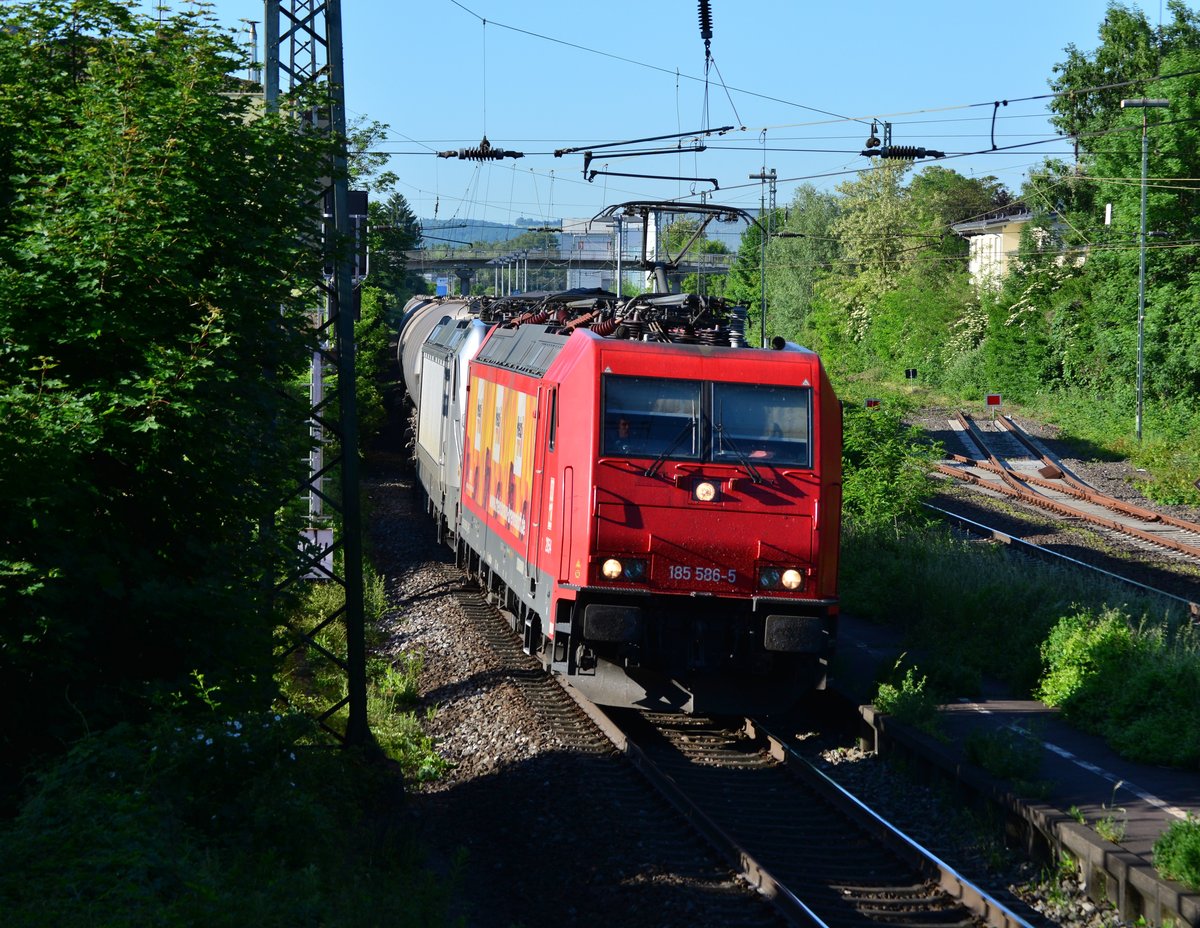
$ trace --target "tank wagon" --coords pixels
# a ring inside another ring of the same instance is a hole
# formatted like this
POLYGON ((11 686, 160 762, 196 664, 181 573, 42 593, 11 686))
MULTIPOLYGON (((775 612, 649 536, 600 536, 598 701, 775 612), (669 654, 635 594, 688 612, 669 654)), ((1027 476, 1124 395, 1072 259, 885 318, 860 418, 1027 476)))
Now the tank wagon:
POLYGON ((413 405, 415 468, 427 509, 463 569, 480 583, 543 665, 599 704, 688 712, 768 711, 785 708, 823 682, 835 646, 841 501, 841 409, 817 354, 781 340, 766 350, 744 344, 745 309, 693 294, 654 294, 624 299, 607 291, 574 291, 493 298, 415 298, 405 310, 398 344, 406 391, 413 405))

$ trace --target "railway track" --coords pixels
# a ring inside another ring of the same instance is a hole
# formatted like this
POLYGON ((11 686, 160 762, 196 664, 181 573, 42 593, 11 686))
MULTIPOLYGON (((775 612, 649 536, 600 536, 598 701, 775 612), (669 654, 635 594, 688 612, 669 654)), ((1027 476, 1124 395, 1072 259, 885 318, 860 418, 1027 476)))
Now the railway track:
POLYGON ((608 715, 614 738, 658 788, 794 924, 850 928, 882 924, 897 926, 996 926, 1029 928, 1024 920, 931 855, 829 779, 754 720, 731 721, 619 711, 608 715))
POLYGON ((978 420, 959 412, 951 424, 973 455, 952 454, 936 467, 940 473, 1052 513, 1061 518, 1079 521, 1108 532, 1114 532, 1136 545, 1164 553, 1184 563, 1200 565, 1200 525, 1133 505, 1100 493, 1043 450, 1006 415, 990 422, 978 420))
MULTIPOLYGON (((790 924, 847 928, 883 924, 906 928, 983 928, 1029 928, 1022 919, 893 828, 801 758, 758 723, 747 720, 735 724, 694 717, 602 709, 543 673, 539 662, 522 652, 520 639, 505 616, 474 587, 454 594, 460 606, 487 638, 539 717, 553 726, 567 748, 589 755, 622 754, 722 857, 723 861, 772 905, 767 914, 733 894, 722 900, 722 913, 705 912, 705 918, 724 925, 774 924, 780 916, 790 924)), ((678 859, 682 849, 678 839, 668 839, 657 853, 678 859)), ((627 805, 629 787, 616 777, 602 788, 619 792, 627 805)), ((663 840, 657 833, 671 830, 642 822, 646 841, 663 840)), ((592 794, 590 804, 603 809, 605 799, 592 794)), ((678 867, 696 867, 680 859, 678 867)))

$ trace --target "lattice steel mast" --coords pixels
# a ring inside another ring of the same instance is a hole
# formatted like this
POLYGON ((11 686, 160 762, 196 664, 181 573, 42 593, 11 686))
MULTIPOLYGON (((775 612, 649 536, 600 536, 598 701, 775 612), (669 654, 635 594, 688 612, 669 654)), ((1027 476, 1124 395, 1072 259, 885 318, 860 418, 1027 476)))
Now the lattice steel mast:
POLYGON ((267 107, 278 107, 280 94, 319 86, 325 111, 302 114, 310 130, 327 131, 335 142, 330 168, 318 205, 326 204, 313 221, 326 220, 323 238, 326 270, 321 305, 314 311, 321 345, 313 364, 311 424, 317 441, 307 488, 313 538, 312 571, 342 585, 346 595, 344 607, 321 623, 296 646, 316 644, 312 637, 340 617, 344 620, 347 648, 344 659, 319 645, 315 647, 346 673, 346 695, 320 715, 321 724, 349 745, 365 745, 370 735, 367 721, 363 593, 362 524, 359 493, 358 424, 355 380, 354 291, 355 266, 351 246, 356 237, 351 222, 347 173, 345 100, 340 0, 265 0, 265 96, 267 107), (340 539, 328 534, 322 503, 341 511, 340 539), (336 471, 340 476, 340 499, 334 500, 322 490, 326 476, 336 471), (326 367, 337 371, 336 396, 326 396, 323 384, 326 367), (330 726, 328 719, 345 707, 349 716, 344 733, 330 726), (337 450, 326 460, 325 429, 334 432, 337 450), (325 413, 336 397, 338 409, 336 421, 330 421, 325 413), (341 552, 340 575, 333 554, 341 552))

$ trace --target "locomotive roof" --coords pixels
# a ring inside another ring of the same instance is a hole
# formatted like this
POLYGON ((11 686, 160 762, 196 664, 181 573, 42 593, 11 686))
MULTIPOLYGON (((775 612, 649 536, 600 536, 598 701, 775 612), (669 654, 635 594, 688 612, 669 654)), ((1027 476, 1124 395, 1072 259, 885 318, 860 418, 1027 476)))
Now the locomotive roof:
POLYGON ((538 377, 544 376, 550 365, 567 341, 568 335, 560 333, 556 327, 530 324, 511 328, 496 328, 476 356, 476 361, 538 377))

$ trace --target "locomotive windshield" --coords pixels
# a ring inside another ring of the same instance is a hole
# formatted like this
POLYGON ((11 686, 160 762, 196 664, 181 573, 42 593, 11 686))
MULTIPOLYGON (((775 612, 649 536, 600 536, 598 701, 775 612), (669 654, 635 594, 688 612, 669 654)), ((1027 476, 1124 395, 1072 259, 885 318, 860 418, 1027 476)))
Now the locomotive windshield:
POLYGON ((635 377, 606 376, 604 382, 604 416, 605 428, 602 453, 609 456, 667 457, 689 459, 698 459, 700 446, 697 424, 701 407, 701 384, 696 381, 635 377))
POLYGON ((711 430, 711 459, 715 461, 737 461, 747 459, 754 463, 783 464, 804 467, 811 467, 811 444, 809 440, 811 419, 811 388, 773 385, 714 383, 712 387, 711 430))
POLYGON ((604 377, 602 454, 606 456, 661 458, 811 467, 811 388, 608 375, 604 377))

